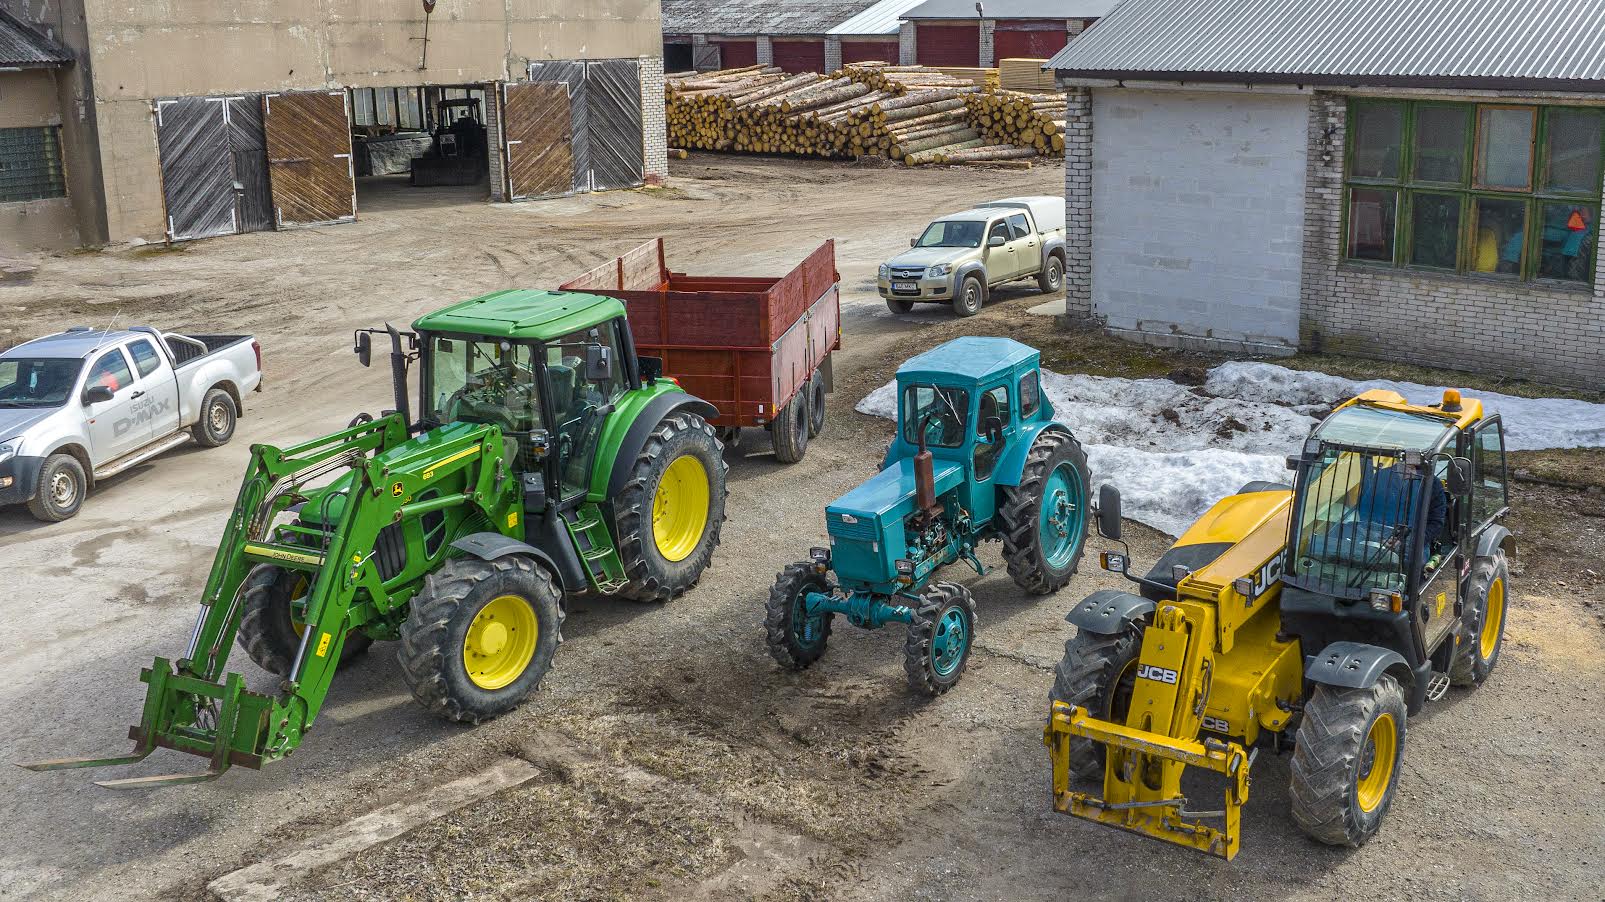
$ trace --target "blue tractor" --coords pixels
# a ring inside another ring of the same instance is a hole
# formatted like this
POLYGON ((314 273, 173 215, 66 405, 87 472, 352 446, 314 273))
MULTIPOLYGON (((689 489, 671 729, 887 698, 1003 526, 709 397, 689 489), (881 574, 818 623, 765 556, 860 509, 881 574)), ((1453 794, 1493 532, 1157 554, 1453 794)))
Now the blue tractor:
POLYGON ((830 547, 812 549, 809 560, 787 566, 776 579, 766 609, 767 644, 781 664, 803 670, 823 656, 836 614, 862 628, 876 628, 893 621, 908 625, 904 667, 913 690, 939 696, 956 684, 965 669, 975 630, 975 603, 964 585, 933 579, 941 568, 962 560, 983 576, 988 571, 975 554, 980 543, 1000 539, 1009 572, 1019 587, 1035 595, 1055 592, 1069 581, 1082 555, 1088 524, 1088 473, 1085 453, 1067 427, 1053 421, 1053 409, 1040 388, 1039 351, 1005 337, 961 337, 906 361, 897 372, 898 429, 878 473, 825 508, 830 547))

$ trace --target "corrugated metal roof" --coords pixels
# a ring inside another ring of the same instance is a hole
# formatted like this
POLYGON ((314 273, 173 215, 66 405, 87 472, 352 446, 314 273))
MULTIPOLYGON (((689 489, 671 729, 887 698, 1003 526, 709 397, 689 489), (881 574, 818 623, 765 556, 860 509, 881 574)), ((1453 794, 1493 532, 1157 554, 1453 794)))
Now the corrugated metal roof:
POLYGON ((1065 77, 1158 77, 1163 79, 1405 86, 1547 87, 1578 90, 1605 90, 1605 4, 1599 0, 1126 0, 1056 55, 1047 65, 1065 77))
MULTIPOLYGON (((1117 0, 982 0, 985 19, 1073 19, 1096 18, 1106 15, 1116 4, 1117 0)), ((977 19, 975 0, 928 0, 903 14, 904 19, 977 19)))
POLYGON ((922 4, 926 0, 881 0, 865 10, 830 29, 826 34, 837 35, 868 35, 897 34, 900 29, 900 21, 905 13, 911 9, 922 4))
POLYGON ((859 14, 874 4, 876 0, 806 0, 802 3, 783 0, 662 0, 662 29, 665 34, 797 35, 822 35, 838 24, 859 14))
POLYGON ((0 9, 0 66, 11 67, 49 67, 65 65, 74 61, 71 53, 30 26, 5 11, 0 9))

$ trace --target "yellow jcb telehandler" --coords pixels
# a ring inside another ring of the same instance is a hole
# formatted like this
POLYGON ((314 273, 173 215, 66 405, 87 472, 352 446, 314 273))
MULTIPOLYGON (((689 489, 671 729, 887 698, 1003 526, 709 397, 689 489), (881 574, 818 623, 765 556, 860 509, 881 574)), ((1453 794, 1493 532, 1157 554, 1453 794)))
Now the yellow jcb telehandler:
MULTIPOLYGON (((1294 484, 1252 483, 1219 502, 1189 528, 1144 577, 1130 574, 1127 554, 1104 552, 1101 565, 1137 583, 1137 593, 1103 589, 1087 597, 1066 618, 1078 628, 1058 666, 1044 738, 1052 760, 1055 810, 1231 859, 1239 850, 1241 809, 1248 797, 1250 770, 1260 750, 1291 751, 1291 808, 1301 830, 1325 844, 1360 846, 1376 832, 1396 793, 1409 718, 1453 685, 1475 686, 1487 678, 1501 651, 1512 535, 1498 522, 1507 510, 1506 466, 1500 418, 1450 389, 1436 405, 1412 405, 1395 392, 1375 390, 1343 403, 1311 432, 1299 455, 1288 458, 1294 484), (1183 771, 1192 765, 1225 778, 1224 806, 1198 811, 1183 794, 1183 771), (1102 778, 1102 793, 1072 789, 1072 783, 1102 778)), ((1120 541, 1119 493, 1106 485, 1100 495, 1097 525, 1107 539, 1120 541)))

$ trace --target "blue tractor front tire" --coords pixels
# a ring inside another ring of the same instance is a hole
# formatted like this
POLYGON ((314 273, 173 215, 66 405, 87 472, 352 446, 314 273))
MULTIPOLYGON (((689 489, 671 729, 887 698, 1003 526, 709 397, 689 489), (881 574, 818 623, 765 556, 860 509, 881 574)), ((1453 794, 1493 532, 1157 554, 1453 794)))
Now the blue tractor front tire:
POLYGON ((932 697, 946 693, 958 682, 966 668, 974 636, 976 617, 974 599, 965 587, 957 583, 939 581, 930 583, 922 592, 908 628, 905 644, 905 669, 911 690, 932 697))
POLYGON ((812 561, 789 564, 777 577, 766 606, 765 628, 767 645, 771 655, 780 664, 798 670, 806 668, 823 656, 829 637, 834 614, 827 613, 811 618, 806 617, 804 599, 809 591, 827 595, 833 590, 829 581, 812 561))

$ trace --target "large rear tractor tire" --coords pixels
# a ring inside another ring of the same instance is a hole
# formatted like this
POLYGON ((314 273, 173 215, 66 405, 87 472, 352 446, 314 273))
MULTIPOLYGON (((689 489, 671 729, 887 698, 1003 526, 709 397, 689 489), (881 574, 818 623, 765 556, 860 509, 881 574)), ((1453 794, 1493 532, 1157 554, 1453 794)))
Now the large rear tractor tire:
MULTIPOLYGON (((294 617, 293 604, 310 592, 310 576, 307 572, 259 563, 249 571, 241 589, 243 614, 236 635, 236 642, 258 666, 272 674, 288 678, 304 633, 305 625, 294 617)), ((359 631, 353 631, 344 638, 338 667, 345 667, 368 650, 373 640, 359 631)))
POLYGON ((442 719, 477 724, 513 710, 538 688, 561 641, 561 595, 550 574, 528 555, 510 554, 488 561, 473 557, 451 558, 426 578, 423 589, 412 599, 409 614, 402 626, 398 655, 404 678, 419 704, 442 719))
POLYGON ((1469 686, 1481 685, 1497 663, 1502 647, 1507 607, 1508 565, 1504 550, 1500 549, 1491 555, 1478 557, 1473 560, 1471 577, 1468 586, 1470 601, 1462 621, 1456 654, 1450 670, 1451 681, 1456 685, 1469 686))
MULTIPOLYGON (((1085 708, 1092 717, 1120 724, 1125 722, 1134 689, 1144 624, 1130 624, 1118 635, 1105 635, 1083 630, 1066 642, 1064 656, 1056 668, 1050 700, 1085 708)), ((1097 780, 1103 777, 1105 763, 1105 746, 1088 738, 1072 737, 1069 741, 1070 777, 1076 780, 1097 780)))
POLYGON ((1017 585, 1026 592, 1040 595, 1052 593, 1067 585, 1077 568, 1084 550, 1089 521, 1089 471, 1085 452, 1072 436, 1056 430, 1040 434, 1031 447, 1018 485, 1004 489, 1004 501, 998 516, 1008 570, 1017 585))
POLYGON ((621 598, 642 602, 666 602, 695 586, 711 561, 725 516, 727 464, 723 461, 723 448, 714 430, 700 415, 677 409, 660 421, 633 464, 629 479, 615 501, 614 518, 618 531, 617 548, 628 584, 618 593, 621 598))
POLYGON ((945 693, 958 683, 967 665, 973 641, 976 616, 973 598, 963 585, 937 580, 924 589, 907 630, 905 645, 905 669, 911 690, 934 697, 945 693))
POLYGON ((835 614, 829 613, 810 618, 806 616, 804 597, 809 591, 827 595, 831 590, 830 583, 809 560, 789 565, 778 575, 766 605, 765 627, 767 648, 778 663, 799 670, 805 669, 824 655, 835 614))
POLYGON ((776 459, 782 463, 791 464, 801 461, 806 453, 809 440, 810 407, 806 385, 797 391, 781 413, 770 425, 776 459))
POLYGON ((1326 844, 1359 847, 1376 833, 1396 793, 1406 732, 1405 695, 1396 679, 1384 674, 1370 688, 1352 689, 1318 685, 1306 705, 1291 764, 1291 807, 1294 820, 1308 836, 1326 844))

